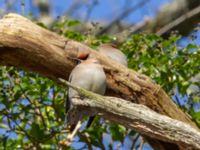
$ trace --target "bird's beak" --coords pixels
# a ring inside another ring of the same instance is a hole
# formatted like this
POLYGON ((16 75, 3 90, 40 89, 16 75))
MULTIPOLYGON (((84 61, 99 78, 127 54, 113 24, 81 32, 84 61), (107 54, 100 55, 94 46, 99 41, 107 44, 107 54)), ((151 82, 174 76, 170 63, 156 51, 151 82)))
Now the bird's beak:
POLYGON ((75 58, 74 57, 74 61, 77 65, 81 63, 82 61, 82 60, 75 58))
POLYGON ((81 60, 77 60, 77 65, 81 63, 83 62, 81 60))
POLYGON ((69 57, 77 66, 79 64, 83 61, 77 58, 69 57))

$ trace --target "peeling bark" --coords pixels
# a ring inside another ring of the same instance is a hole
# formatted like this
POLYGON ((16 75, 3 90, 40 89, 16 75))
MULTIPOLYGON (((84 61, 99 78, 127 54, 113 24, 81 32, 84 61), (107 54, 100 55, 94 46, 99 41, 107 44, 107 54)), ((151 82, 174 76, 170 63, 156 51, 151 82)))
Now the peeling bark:
MULTIPOLYGON (((191 148, 196 149, 200 149, 200 132, 189 125, 180 121, 159 114, 145 106, 144 105, 132 103, 123 99, 112 97, 103 96, 96 94, 75 86, 61 79, 58 80, 64 85, 69 86, 80 93, 79 94, 84 98, 84 100, 78 99, 72 99, 73 103, 76 107, 75 111, 81 110, 82 115, 84 111, 91 115, 98 115, 115 122, 120 123, 129 128, 133 129, 138 132, 144 135, 149 137, 167 142, 178 144, 180 147, 184 147, 184 149, 191 148)), ((69 123, 70 123, 70 118, 68 119, 69 123)))

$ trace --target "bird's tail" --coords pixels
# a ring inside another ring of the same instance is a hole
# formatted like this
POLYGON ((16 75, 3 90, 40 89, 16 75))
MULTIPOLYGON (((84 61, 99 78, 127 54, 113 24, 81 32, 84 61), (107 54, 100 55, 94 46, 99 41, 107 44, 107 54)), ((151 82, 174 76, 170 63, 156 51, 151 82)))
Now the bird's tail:
POLYGON ((65 102, 65 121, 64 122, 65 126, 67 126, 68 120, 68 119, 67 115, 70 109, 70 101, 68 96, 67 95, 65 102))
POLYGON ((95 116, 92 116, 91 118, 90 116, 86 126, 86 129, 90 127, 92 124, 95 118, 95 116))

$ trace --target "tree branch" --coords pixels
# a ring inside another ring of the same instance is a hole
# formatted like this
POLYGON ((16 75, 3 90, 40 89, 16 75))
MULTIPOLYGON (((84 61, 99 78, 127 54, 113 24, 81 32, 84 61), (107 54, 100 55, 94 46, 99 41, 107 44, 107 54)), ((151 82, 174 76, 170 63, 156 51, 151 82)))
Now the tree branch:
POLYGON ((194 29, 195 25, 196 26, 199 21, 200 13, 200 6, 199 6, 194 9, 182 15, 173 21, 167 24, 157 31, 156 34, 160 36, 162 35, 166 36, 169 35, 169 31, 178 30, 181 34, 186 35, 192 30, 190 29, 194 29))
POLYGON ((163 5, 160 10, 154 18, 147 18, 143 21, 135 25, 133 25, 115 34, 119 39, 119 43, 134 33, 140 32, 141 31, 147 33, 155 33, 158 35, 162 36, 167 37, 170 35, 170 31, 174 31, 174 30, 178 31, 181 35, 188 35, 197 25, 199 21, 200 15, 200 1, 198 0, 175 0, 171 2, 171 3, 163 5))
POLYGON ((113 97, 107 97, 96 94, 81 88, 75 86, 66 81, 59 79, 62 84, 69 86, 75 90, 79 92, 80 95, 84 97, 84 100, 77 99, 73 99, 76 107, 77 105, 77 109, 82 110, 82 114, 85 110, 88 112, 96 112, 100 116, 118 123, 122 124, 127 127, 135 130, 140 133, 149 137, 172 143, 178 143, 180 146, 189 148, 190 147, 200 149, 200 132, 193 128, 189 125, 180 121, 172 119, 166 116, 158 114, 147 107, 143 105, 139 104, 135 104, 119 98, 113 97))
POLYGON ((150 1, 148 0, 141 0, 140 2, 133 6, 129 8, 124 11, 116 18, 112 21, 98 33, 97 34, 97 35, 101 35, 105 33, 111 29, 112 27, 113 29, 113 25, 117 24, 119 21, 125 18, 129 15, 130 15, 131 12, 135 11, 139 8, 140 8, 145 4, 150 1))
POLYGON ((142 104, 161 114, 163 114, 175 119, 185 122, 189 124, 198 130, 198 128, 195 123, 191 121, 190 117, 179 109, 171 100, 159 85, 155 84, 151 79, 146 76, 129 69, 106 57, 102 55, 83 44, 67 39, 49 31, 38 26, 34 24, 29 20, 21 16, 14 14, 9 14, 4 17, 0 22, 0 65, 10 65, 33 71, 56 81, 59 78, 68 79, 68 77, 75 64, 70 57, 76 57, 77 50, 82 50, 90 52, 90 54, 95 55, 102 65, 106 74, 107 80, 107 95, 111 95, 116 97, 120 97, 128 101, 142 104))

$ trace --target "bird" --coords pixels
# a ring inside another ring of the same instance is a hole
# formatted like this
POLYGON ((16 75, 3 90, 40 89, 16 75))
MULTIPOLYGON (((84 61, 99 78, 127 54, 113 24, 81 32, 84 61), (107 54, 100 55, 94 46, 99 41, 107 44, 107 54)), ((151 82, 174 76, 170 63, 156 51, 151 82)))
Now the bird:
POLYGON ((118 49, 117 49, 116 45, 109 43, 105 43, 107 44, 101 44, 97 49, 99 52, 100 53, 106 56, 111 58, 112 59, 125 66, 126 67, 128 66, 127 59, 124 53, 123 53, 118 49))
MULTIPOLYGON (((97 49, 99 52, 100 53, 112 59, 125 66, 126 67, 128 67, 128 64, 127 59, 124 53, 123 53, 118 49, 117 49, 116 45, 115 45, 111 43, 107 43, 105 44, 101 44, 97 49)), ((89 128, 93 121, 95 117, 96 116, 91 116, 93 117, 90 117, 86 126, 86 128, 89 128)))
MULTIPOLYGON (((74 85, 85 89, 92 92, 102 95, 104 95, 106 90, 106 76, 104 72, 103 68, 97 59, 93 57, 87 57, 87 59, 80 62, 72 71, 69 77, 69 82, 74 85)), ((74 108, 73 107, 71 100, 74 98, 75 98, 79 97, 79 93, 73 89, 69 87, 68 92, 68 98, 66 101, 66 112, 70 109, 74 108)), ((91 117, 87 123, 90 124, 89 122, 93 122, 92 121, 94 117, 91 117)), ((76 127, 74 126, 76 125, 72 125, 72 128, 76 127)))

